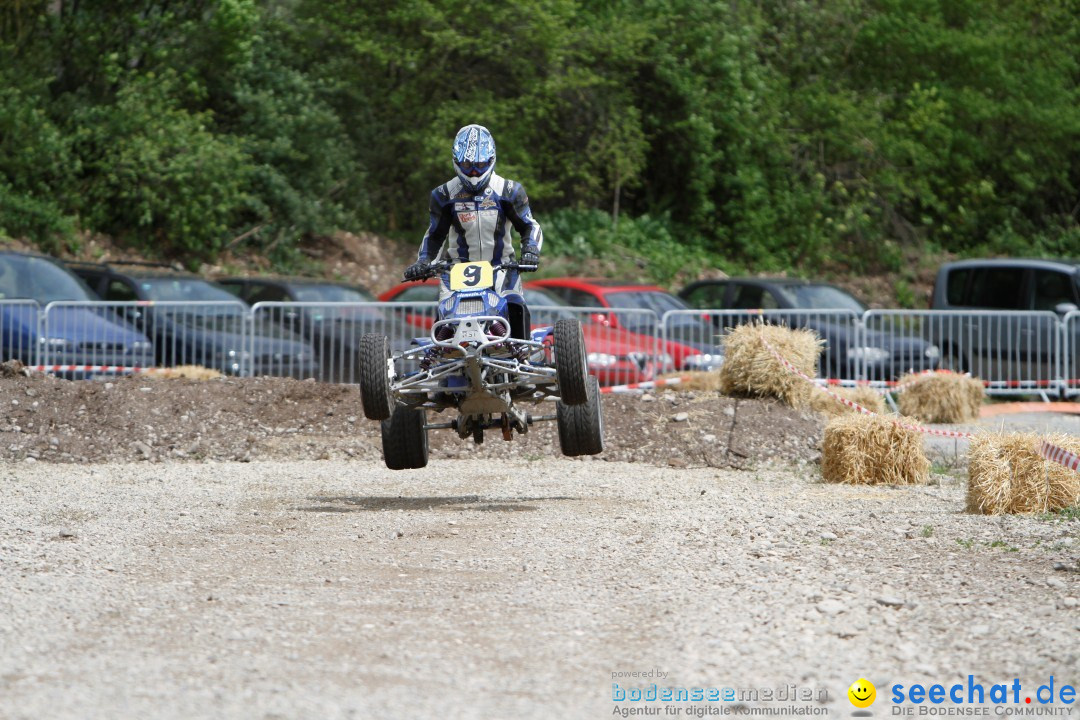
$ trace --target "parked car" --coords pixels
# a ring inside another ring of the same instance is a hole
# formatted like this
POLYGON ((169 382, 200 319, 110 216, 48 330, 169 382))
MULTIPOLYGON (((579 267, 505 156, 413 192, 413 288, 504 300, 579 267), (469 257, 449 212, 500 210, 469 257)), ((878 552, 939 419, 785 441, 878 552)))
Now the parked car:
MULTIPOLYGON (((583 329, 589 372, 596 377, 601 386, 619 385, 650 380, 671 362, 671 358, 659 349, 656 341, 621 329, 585 322, 583 329)), ((381 294, 380 299, 389 302, 429 302, 433 305, 430 313, 409 312, 405 316, 405 321, 419 329, 429 329, 434 322, 435 304, 438 299, 438 280, 430 279, 426 281, 402 283, 381 294)), ((532 328, 551 326, 561 317, 581 318, 577 314, 557 308, 568 303, 540 288, 527 287, 523 290, 526 302, 530 309, 532 328)))
POLYGON ((377 302, 374 296, 363 287, 307 278, 230 277, 216 280, 220 285, 252 306, 262 302, 299 303, 318 303, 318 306, 271 306, 255 313, 256 328, 267 322, 281 326, 304 337, 314 346, 319 363, 320 379, 337 382, 356 382, 356 353, 361 337, 366 333, 373 332, 388 336, 394 350, 407 349, 416 335, 415 327, 396 321, 392 313, 382 308, 356 305, 377 302))
POLYGON ((311 345, 290 331, 275 327, 264 327, 253 333, 245 325, 250 307, 222 287, 190 273, 175 271, 170 266, 148 263, 114 263, 69 263, 69 267, 106 301, 115 302, 139 301, 139 305, 119 306, 118 311, 154 339, 157 364, 164 366, 196 364, 230 374, 274 375, 301 378, 314 377, 316 373, 315 355, 311 345))
POLYGON ((55 374, 73 378, 120 372, 100 369, 106 367, 133 368, 153 365, 153 347, 147 336, 104 308, 82 305, 58 305, 47 307, 52 303, 97 301, 86 285, 54 259, 41 255, 2 251, 0 255, 0 343, 4 359, 17 359, 28 365, 63 366, 91 366, 97 369, 62 370, 55 374), (46 307, 48 311, 43 323, 38 321, 46 307))
MULTIPOLYGON (((694 282, 682 289, 678 295, 693 307, 712 310, 772 310, 770 317, 789 326, 813 330, 826 342, 820 362, 820 374, 842 379, 894 380, 906 372, 936 369, 940 360, 939 348, 921 337, 907 333, 891 332, 861 327, 861 318, 868 308, 844 289, 825 283, 800 279, 768 277, 736 277, 694 282)), ((759 319, 761 315, 749 314, 716 315, 711 319, 718 330, 759 319)))
MULTIPOLYGON (((1043 385, 1057 380, 1058 371, 1054 360, 1056 344, 1060 342, 1060 320, 1080 307, 1080 260, 998 259, 974 259, 946 263, 939 268, 931 298, 930 309, 953 312, 925 329, 929 337, 942 346, 947 366, 992 380, 999 379, 1043 385), (1008 311, 1027 311, 1027 315, 1008 311)), ((1080 347, 1080 320, 1073 320, 1067 327, 1072 348, 1080 347)), ((1074 350, 1070 367, 1062 368, 1066 378, 1077 379, 1080 367, 1074 350)))
MULTIPOLYGON (((655 342, 659 336, 658 322, 667 311, 691 309, 685 302, 656 286, 615 281, 572 278, 550 278, 528 282, 525 287, 545 289, 569 306, 596 308, 589 320, 600 326, 621 329, 638 336, 642 342, 655 342)), ((723 362, 723 349, 716 341, 717 331, 692 312, 672 316, 667 328, 667 339, 659 341, 662 352, 671 358, 675 368, 681 370, 717 370, 723 362)))

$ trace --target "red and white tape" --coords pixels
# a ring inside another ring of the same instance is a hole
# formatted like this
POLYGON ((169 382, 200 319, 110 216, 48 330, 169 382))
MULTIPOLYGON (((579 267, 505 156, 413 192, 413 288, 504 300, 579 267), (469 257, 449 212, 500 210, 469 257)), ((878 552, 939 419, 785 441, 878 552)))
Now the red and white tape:
MULTIPOLYGON (((962 438, 974 438, 972 434, 964 432, 928 428, 895 420, 890 420, 897 426, 925 434, 945 437, 962 438)), ((762 332, 759 336, 764 345, 789 371, 814 384, 814 380, 796 368, 774 348, 768 343, 762 332)), ((839 402, 864 414, 875 415, 878 414, 850 400, 839 395, 825 387, 821 387, 822 391, 826 393, 839 402)))
POLYGON ((1042 441, 1040 445, 1040 455, 1047 459, 1071 469, 1075 471, 1080 471, 1080 456, 1069 451, 1054 445, 1046 441, 1042 441))
POLYGON ((35 366, 26 366, 29 370, 41 372, 92 372, 115 373, 135 373, 146 372, 152 368, 124 366, 106 365, 37 365, 35 366))
POLYGON ((679 377, 667 378, 628 384, 613 386, 609 386, 600 388, 601 393, 624 393, 641 392, 652 389, 667 386, 677 385, 689 379, 688 375, 679 377))

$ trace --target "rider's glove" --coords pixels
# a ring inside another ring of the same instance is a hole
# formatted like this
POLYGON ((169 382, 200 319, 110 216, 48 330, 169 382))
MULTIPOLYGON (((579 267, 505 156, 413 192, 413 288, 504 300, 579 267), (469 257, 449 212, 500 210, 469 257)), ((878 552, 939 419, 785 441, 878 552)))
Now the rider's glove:
POLYGON ((521 271, 526 272, 534 271, 538 265, 540 260, 539 250, 534 246, 524 246, 519 264, 521 271))
POLYGON ((412 281, 424 279, 430 275, 430 264, 425 260, 419 260, 404 270, 404 279, 407 281, 412 281))

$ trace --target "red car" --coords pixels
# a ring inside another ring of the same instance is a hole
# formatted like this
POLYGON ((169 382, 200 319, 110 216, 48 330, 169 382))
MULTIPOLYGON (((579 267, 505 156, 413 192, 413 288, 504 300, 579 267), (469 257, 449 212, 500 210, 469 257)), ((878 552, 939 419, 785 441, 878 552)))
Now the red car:
POLYGON ((562 305, 595 308, 590 320, 595 324, 636 334, 647 342, 661 342, 663 352, 672 358, 675 368, 682 370, 717 370, 723 362, 723 349, 717 342, 715 330, 696 313, 681 313, 668 317, 666 340, 656 340, 659 336, 658 321, 669 311, 692 310, 684 301, 656 286, 601 279, 561 278, 550 278, 531 281, 525 287, 531 289, 542 289, 559 298, 562 305))
MULTIPOLYGON (((672 358, 660 352, 658 340, 609 326, 586 321, 582 323, 589 373, 597 377, 599 385, 606 386, 641 382, 652 378, 672 362, 672 358)), ((438 298, 438 282, 434 278, 425 281, 402 283, 381 294, 378 299, 384 302, 431 303, 430 308, 415 308, 405 314, 405 322, 424 330, 429 329, 434 322, 435 304, 438 298)), ((581 319, 579 315, 557 308, 568 303, 539 288, 525 288, 525 298, 531 312, 533 328, 552 326, 558 318, 569 317, 581 319)))

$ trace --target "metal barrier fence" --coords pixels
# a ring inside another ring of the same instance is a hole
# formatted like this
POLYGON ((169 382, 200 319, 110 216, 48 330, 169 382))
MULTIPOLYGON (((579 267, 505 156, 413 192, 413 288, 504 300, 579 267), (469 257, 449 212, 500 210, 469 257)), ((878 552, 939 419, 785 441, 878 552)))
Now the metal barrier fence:
MULTIPOLYGON (((844 379, 881 379, 882 375, 892 370, 891 356, 878 356, 874 347, 867 348, 858 314, 848 310, 698 310, 671 310, 664 314, 662 322, 666 340, 684 344, 701 351, 706 357, 695 360, 700 365, 715 366, 719 364, 711 359, 723 356, 722 338, 731 329, 744 324, 762 321, 798 329, 808 329, 817 333, 825 342, 825 348, 819 360, 817 376, 844 379)), ((693 369, 695 361, 692 357, 689 364, 679 369, 693 369)))
MULTIPOLYGON (((561 317, 581 320, 590 371, 606 386, 648 381, 665 372, 717 368, 722 360, 722 338, 728 328, 758 320, 816 331, 826 343, 817 375, 845 381, 893 381, 908 372, 941 367, 969 373, 986 381, 988 393, 1080 396, 1080 310, 1061 317, 1051 312, 927 311, 871 310, 860 316, 851 311, 727 310, 676 310, 659 317, 651 310, 532 306, 533 327, 552 325, 561 317)), ((234 376, 273 375, 351 383, 358 380, 356 350, 364 332, 386 333, 394 350, 406 349, 416 337, 426 336, 436 315, 436 303, 259 303, 249 310, 242 302, 54 302, 43 308, 31 300, 0 300, 0 359, 16 358, 28 365, 71 378, 136 372, 151 366, 200 365, 234 376)))
POLYGON ((1064 393, 1066 397, 1080 396, 1080 311, 1072 311, 1065 316, 1062 322, 1062 366, 1064 393))
POLYGON ((66 301, 50 303, 44 310, 38 364, 44 370, 68 374, 102 374, 136 372, 147 367, 198 365, 230 375, 245 376, 266 374, 302 378, 315 377, 315 359, 313 349, 304 340, 285 330, 258 334, 251 331, 251 316, 246 305, 239 301, 137 301, 115 302, 66 301))
POLYGON ((872 310, 863 315, 867 330, 897 335, 903 333, 922 338, 940 348, 942 367, 959 372, 968 372, 984 381, 989 393, 997 395, 1024 394, 1056 394, 1062 389, 1063 334, 1061 318, 1053 312, 988 311, 928 311, 872 310))
POLYGON ((40 331, 41 319, 40 306, 34 300, 0 300, 0 346, 2 353, 0 360, 16 359, 28 366, 38 366, 39 348, 46 340, 40 331))
POLYGON ((288 333, 309 345, 315 359, 311 371, 313 377, 326 382, 357 383, 359 378, 357 349, 364 333, 386 334, 394 351, 406 350, 415 338, 427 335, 436 315, 436 304, 428 302, 405 303, 309 302, 259 302, 252 307, 251 336, 255 339, 288 333))

